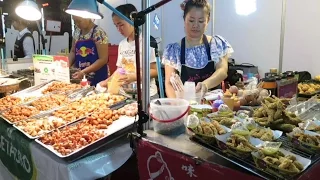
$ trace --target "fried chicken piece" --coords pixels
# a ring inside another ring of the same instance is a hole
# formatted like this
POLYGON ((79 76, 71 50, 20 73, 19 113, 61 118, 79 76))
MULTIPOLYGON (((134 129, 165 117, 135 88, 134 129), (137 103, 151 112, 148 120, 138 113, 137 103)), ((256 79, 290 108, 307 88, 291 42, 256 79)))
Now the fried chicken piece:
POLYGON ((261 138, 262 136, 265 132, 262 128, 256 128, 252 130, 251 131, 251 136, 255 137, 256 138, 261 138))
POLYGON ((278 160, 282 163, 278 166, 280 169, 285 169, 290 168, 288 167, 292 164, 292 160, 286 158, 282 158, 282 157, 278 160))
POLYGON ((295 160, 294 163, 295 167, 299 169, 301 172, 304 168, 303 165, 299 162, 295 160))
POLYGON ((297 160, 295 159, 297 158, 293 155, 288 155, 284 157, 293 161, 297 160))
POLYGON ((200 134, 203 134, 203 130, 201 125, 198 125, 196 129, 196 132, 200 134))
POLYGON ((219 135, 224 134, 226 133, 225 129, 222 127, 221 126, 217 121, 213 121, 211 122, 214 127, 215 127, 218 132, 219 135))
POLYGON ((291 163, 287 169, 288 169, 288 171, 296 173, 299 173, 300 171, 295 165, 291 163))
POLYGON ((263 132, 265 132, 261 137, 260 139, 264 141, 272 141, 274 139, 273 136, 273 132, 269 129, 268 129, 263 132))
POLYGON ((280 165, 280 161, 276 158, 272 158, 274 157, 266 156, 268 157, 264 157, 263 160, 268 163, 270 164, 279 166, 280 165))
POLYGON ((206 126, 208 125, 204 126, 203 127, 203 134, 208 135, 210 136, 215 135, 211 128, 209 127, 211 126, 206 126))
POLYGON ((238 146, 236 148, 242 151, 252 152, 250 151, 252 151, 250 147, 247 146, 241 142, 240 142, 238 146))

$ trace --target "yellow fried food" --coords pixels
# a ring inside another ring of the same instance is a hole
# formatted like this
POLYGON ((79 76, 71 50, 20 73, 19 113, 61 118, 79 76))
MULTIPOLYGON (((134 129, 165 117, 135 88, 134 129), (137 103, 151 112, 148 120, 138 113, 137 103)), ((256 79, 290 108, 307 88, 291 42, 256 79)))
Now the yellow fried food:
POLYGON ((252 136, 256 138, 258 138, 264 141, 270 141, 274 140, 273 134, 272 130, 268 128, 269 129, 263 128, 256 128, 250 131, 251 135, 252 136))
POLYGON ((250 152, 251 152, 257 148, 255 147, 243 136, 234 134, 235 135, 231 135, 227 140, 226 144, 231 147, 235 148, 241 151, 250 152))

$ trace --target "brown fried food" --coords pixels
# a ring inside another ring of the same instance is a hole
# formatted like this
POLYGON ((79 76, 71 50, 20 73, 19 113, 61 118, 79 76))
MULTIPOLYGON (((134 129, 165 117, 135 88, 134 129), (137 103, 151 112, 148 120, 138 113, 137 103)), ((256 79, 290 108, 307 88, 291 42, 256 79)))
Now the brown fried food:
POLYGON ((271 130, 270 129, 260 128, 256 128, 250 131, 251 135, 252 136, 256 138, 258 138, 264 141, 272 141, 273 139, 273 134, 271 130))
POLYGON ((242 151, 251 152, 257 148, 253 146, 244 136, 236 135, 231 135, 227 140, 226 144, 237 149, 242 151))
POLYGON ((225 134, 226 132, 224 128, 222 127, 221 126, 217 121, 213 121, 211 122, 213 126, 217 129, 219 135, 225 134))

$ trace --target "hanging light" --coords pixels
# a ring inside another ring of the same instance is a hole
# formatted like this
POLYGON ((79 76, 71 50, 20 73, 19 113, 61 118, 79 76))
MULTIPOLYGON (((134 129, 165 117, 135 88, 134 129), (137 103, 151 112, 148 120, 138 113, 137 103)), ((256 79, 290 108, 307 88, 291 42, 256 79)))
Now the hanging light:
POLYGON ((33 21, 35 21, 41 19, 41 15, 42 16, 38 6, 35 2, 36 1, 30 0, 26 0, 22 2, 16 7, 15 11, 17 15, 26 20, 33 21))
POLYGON ((98 5, 96 0, 73 0, 68 7, 66 11, 66 13, 76 16, 84 18, 95 19, 102 19, 103 17, 101 13, 99 12, 98 5))

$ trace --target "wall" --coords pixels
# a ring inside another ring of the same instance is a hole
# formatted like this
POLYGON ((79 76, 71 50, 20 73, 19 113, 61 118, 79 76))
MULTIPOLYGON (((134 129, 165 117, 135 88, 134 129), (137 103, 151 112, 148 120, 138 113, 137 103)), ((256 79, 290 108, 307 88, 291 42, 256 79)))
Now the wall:
POLYGON ((310 0, 306 1, 296 0, 288 0, 287 5, 286 28, 284 49, 284 53, 283 70, 291 70, 308 71, 314 76, 320 74, 320 50, 319 52, 320 44, 320 13, 319 9, 320 5, 320 0, 310 0))
POLYGON ((235 52, 234 51, 233 57, 237 63, 250 63, 259 66, 260 75, 268 72, 270 68, 278 68, 279 62, 280 32, 281 26, 282 0, 257 0, 257 11, 247 16, 241 16, 236 13, 235 0, 216 0, 215 19, 215 33, 224 37, 228 40, 233 47, 235 52))

